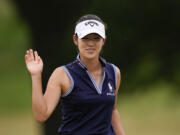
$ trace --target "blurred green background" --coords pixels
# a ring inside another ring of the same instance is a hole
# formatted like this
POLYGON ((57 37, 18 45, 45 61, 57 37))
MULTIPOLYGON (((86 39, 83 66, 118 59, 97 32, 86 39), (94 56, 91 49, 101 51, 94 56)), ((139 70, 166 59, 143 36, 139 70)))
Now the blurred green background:
MULTIPOLYGON (((124 1, 120 1, 112 0, 111 2, 105 1, 101 4, 102 1, 92 1, 87 8, 82 10, 82 15, 86 13, 93 13, 99 15, 108 25, 107 41, 102 54, 105 58, 120 67, 122 76, 122 81, 119 93, 118 107, 120 114, 123 126, 127 135, 180 135, 180 60, 179 33, 177 32, 180 25, 178 8, 179 2, 174 0, 170 2, 160 1, 132 1, 128 0, 124 1)), ((24 58, 25 51, 33 46, 32 33, 31 27, 27 23, 20 14, 18 8, 14 2, 10 0, 0 0, 0 135, 42 135, 41 125, 36 122, 33 117, 31 107, 31 82, 30 77, 25 67, 24 58)), ((75 46, 71 48, 74 45, 71 39, 76 19, 69 23, 70 27, 64 33, 65 37, 64 46, 65 51, 71 51, 72 55, 62 59, 62 63, 66 64, 75 58, 76 53, 75 46)), ((46 68, 51 65, 45 63, 46 68)))

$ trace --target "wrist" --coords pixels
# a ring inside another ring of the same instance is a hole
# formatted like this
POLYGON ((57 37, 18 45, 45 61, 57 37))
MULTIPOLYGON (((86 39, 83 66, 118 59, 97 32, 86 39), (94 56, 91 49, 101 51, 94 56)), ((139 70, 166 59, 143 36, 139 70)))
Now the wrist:
POLYGON ((39 74, 31 74, 32 81, 34 79, 41 79, 42 75, 42 73, 37 73, 39 74))

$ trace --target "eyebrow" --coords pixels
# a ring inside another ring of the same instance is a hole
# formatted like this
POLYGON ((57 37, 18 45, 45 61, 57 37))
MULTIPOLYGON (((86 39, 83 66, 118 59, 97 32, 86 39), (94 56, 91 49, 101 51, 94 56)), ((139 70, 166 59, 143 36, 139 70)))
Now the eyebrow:
POLYGON ((83 37, 84 38, 100 38, 100 36, 96 35, 97 36, 91 36, 93 37, 89 36, 91 37, 87 36, 83 37))

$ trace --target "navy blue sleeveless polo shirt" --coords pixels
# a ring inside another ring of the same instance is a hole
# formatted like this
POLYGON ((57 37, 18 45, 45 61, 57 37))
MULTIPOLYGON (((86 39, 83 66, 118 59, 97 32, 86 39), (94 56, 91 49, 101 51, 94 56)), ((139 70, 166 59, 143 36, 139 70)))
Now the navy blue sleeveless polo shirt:
POLYGON ((62 107, 61 112, 62 118, 61 125, 57 131, 62 135, 115 135, 111 124, 112 116, 112 112, 115 101, 115 91, 117 80, 116 70, 114 65, 105 61, 101 56, 99 60, 100 60, 103 66, 104 70, 103 76, 100 87, 98 87, 95 81, 87 69, 80 60, 80 56, 78 55, 75 61, 67 65, 63 66, 64 69, 67 73, 70 78, 71 82, 71 87, 66 93, 62 95, 60 102, 62 107))

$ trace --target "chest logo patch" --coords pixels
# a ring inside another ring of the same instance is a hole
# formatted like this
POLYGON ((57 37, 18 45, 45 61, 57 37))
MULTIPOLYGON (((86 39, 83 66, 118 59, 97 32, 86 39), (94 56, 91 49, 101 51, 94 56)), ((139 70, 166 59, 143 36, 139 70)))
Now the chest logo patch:
POLYGON ((115 96, 115 93, 113 92, 113 88, 110 83, 109 81, 108 86, 109 88, 109 92, 107 92, 107 96, 115 96))
POLYGON ((108 86, 111 93, 113 90, 113 89, 110 83, 108 83, 108 86))

